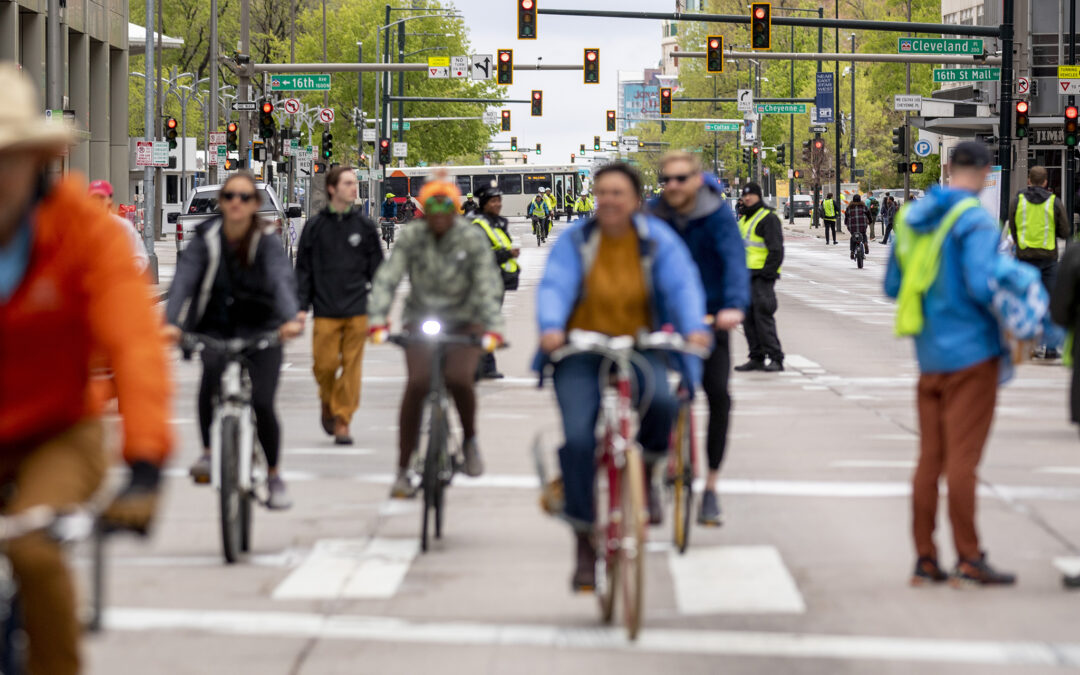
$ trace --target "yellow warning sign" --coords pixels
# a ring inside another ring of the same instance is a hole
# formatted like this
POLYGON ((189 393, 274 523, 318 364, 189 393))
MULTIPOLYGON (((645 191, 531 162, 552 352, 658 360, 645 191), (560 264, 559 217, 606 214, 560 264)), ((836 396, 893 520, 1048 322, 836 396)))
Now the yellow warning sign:
POLYGON ((450 57, 428 57, 428 64, 429 68, 442 67, 450 67, 450 57))
POLYGON ((1059 65, 1057 69, 1058 79, 1080 79, 1080 66, 1074 65, 1059 65))

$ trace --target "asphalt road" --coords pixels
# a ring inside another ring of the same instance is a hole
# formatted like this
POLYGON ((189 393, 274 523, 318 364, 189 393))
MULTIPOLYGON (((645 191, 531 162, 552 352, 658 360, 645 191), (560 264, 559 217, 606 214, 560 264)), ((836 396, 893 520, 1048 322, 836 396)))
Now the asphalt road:
MULTIPOLYGON (((419 509, 415 502, 388 501, 404 367, 401 355, 392 345, 367 348, 361 408, 353 424, 356 446, 339 448, 320 429, 309 335, 288 347, 278 402, 284 430, 284 466, 296 507, 286 513, 255 512, 254 553, 241 565, 222 564, 215 492, 186 481, 185 468, 198 451, 194 401, 200 368, 176 359, 175 426, 181 444, 172 460, 160 525, 150 542, 111 541, 107 631, 88 640, 87 657, 91 673, 470 673, 988 673, 1035 673, 1080 667, 1079 597, 1060 588, 1060 569, 1080 570, 1080 494, 1076 431, 1067 423, 1067 371, 1059 366, 1024 365, 1000 396, 994 431, 982 467, 979 526, 993 563, 1020 573, 1016 588, 974 591, 908 588, 912 563, 908 486, 917 447, 913 402, 916 371, 910 343, 892 338, 893 305, 881 294, 884 248, 873 246, 865 270, 856 270, 844 245, 827 247, 800 223, 788 235, 778 319, 787 361, 786 373, 734 375, 735 410, 721 493, 727 523, 720 529, 693 528, 686 556, 671 551, 671 523, 650 531, 644 627, 638 643, 628 643, 621 628, 601 626, 594 597, 570 594, 571 536, 564 525, 541 514, 530 448, 537 437, 550 454, 560 437, 551 388, 539 391, 529 367, 535 343, 532 302, 548 248, 537 249, 523 223, 512 228, 523 248, 521 289, 506 296, 509 349, 498 356, 506 380, 480 385, 480 438, 488 472, 480 479, 456 479, 449 493, 446 535, 427 555, 418 553, 419 509)), ((953 562, 944 503, 939 543, 948 565, 953 562)), ((736 363, 746 356, 741 332, 732 339, 736 363)))

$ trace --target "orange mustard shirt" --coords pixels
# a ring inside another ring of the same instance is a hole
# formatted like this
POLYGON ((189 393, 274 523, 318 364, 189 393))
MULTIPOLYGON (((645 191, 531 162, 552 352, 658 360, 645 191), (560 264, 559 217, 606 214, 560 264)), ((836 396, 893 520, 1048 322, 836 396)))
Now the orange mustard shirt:
POLYGON ((598 332, 611 336, 636 335, 642 330, 648 330, 651 325, 651 312, 647 289, 641 265, 640 243, 636 232, 631 228, 627 233, 618 237, 610 237, 601 233, 595 261, 585 281, 582 296, 568 323, 568 330, 578 329, 598 332))

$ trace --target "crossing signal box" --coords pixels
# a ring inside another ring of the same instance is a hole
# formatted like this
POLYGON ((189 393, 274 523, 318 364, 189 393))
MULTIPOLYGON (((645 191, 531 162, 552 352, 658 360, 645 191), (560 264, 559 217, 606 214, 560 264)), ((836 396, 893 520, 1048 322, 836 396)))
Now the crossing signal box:
POLYGON ((667 115, 671 114, 672 90, 670 87, 660 87, 660 113, 663 115, 667 115))
POLYGON ((513 84, 513 49, 499 49, 497 52, 497 84, 502 85, 509 85, 513 84))
POLYGON ((266 139, 272 138, 275 133, 275 123, 273 117, 274 106, 272 102, 264 100, 260 108, 260 113, 259 122, 260 128, 259 133, 261 138, 266 139))
POLYGON ((907 140, 906 127, 902 126, 893 129, 892 134, 892 141, 893 145, 892 150, 893 153, 902 155, 906 154, 907 148, 908 147, 907 140))
POLYGON ((172 117, 168 117, 166 123, 166 137, 170 149, 175 149, 177 146, 177 120, 172 117))
POLYGON ((584 49, 583 79, 585 84, 595 84, 599 83, 599 49, 591 48, 584 49))
POLYGON ((543 102, 543 94, 541 90, 532 90, 531 103, 531 116, 542 116, 543 102))
POLYGON ((333 137, 332 133, 328 131, 324 131, 322 135, 321 154, 321 158, 328 159, 333 156, 333 137))
POLYGON ((511 111, 507 110, 503 110, 501 113, 501 131, 511 131, 511 111))
POLYGON ((518 39, 528 39, 533 40, 537 38, 537 12, 535 0, 518 0, 518 39))
POLYGON ((230 158, 226 158, 224 168, 227 171, 232 171, 237 169, 237 160, 230 158))
POLYGON ((313 162, 313 174, 322 174, 326 173, 327 169, 326 163, 322 162, 313 162))
POLYGON ((771 3, 767 2, 757 2, 751 4, 751 20, 752 48, 755 50, 766 50, 771 48, 771 3))
POLYGON ((606 124, 607 122, 606 130, 609 132, 616 132, 616 110, 608 110, 606 116, 606 124))
POLYGON ((601 146, 600 145, 600 136, 594 136, 594 151, 599 151, 601 146))
POLYGON ((390 140, 386 138, 382 138, 379 142, 379 161, 380 165, 386 166, 390 164, 391 159, 390 154, 390 140))
POLYGON ((724 68, 723 51, 723 36, 707 36, 707 72, 711 74, 722 73, 724 68))
POLYGON ((535 151, 537 155, 540 155, 541 153, 541 145, 542 144, 538 143, 536 145, 535 151))
POLYGON ((812 141, 808 140, 803 142, 803 148, 802 159, 808 163, 811 159, 811 142, 812 141))
POLYGON ((238 151, 238 124, 231 122, 227 126, 227 150, 233 152, 238 151))
POLYGON ((923 162, 912 162, 908 165, 909 167, 909 173, 914 174, 919 174, 923 172, 923 162))
POLYGON ((510 142, 511 147, 511 151, 516 151, 518 150, 518 146, 517 137, 511 137, 510 142))
POLYGON ((776 160, 782 167, 785 163, 786 155, 786 145, 782 144, 777 147, 776 154, 776 160))
POLYGON ((1029 134, 1029 102, 1021 100, 1016 102, 1015 107, 1016 114, 1015 129, 1015 136, 1019 139, 1026 138, 1029 134))
POLYGON ((751 158, 751 152, 749 147, 742 149, 743 157, 743 162, 749 163, 751 158))
POLYGON ((1066 147, 1073 148, 1077 146, 1078 138, 1078 110, 1076 106, 1071 105, 1065 108, 1064 141, 1066 147))

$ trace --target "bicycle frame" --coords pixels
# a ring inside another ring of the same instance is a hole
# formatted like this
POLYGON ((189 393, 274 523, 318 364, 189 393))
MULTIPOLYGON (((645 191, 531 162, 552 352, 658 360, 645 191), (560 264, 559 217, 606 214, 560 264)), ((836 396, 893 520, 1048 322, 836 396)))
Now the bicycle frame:
POLYGON ((622 546, 622 500, 620 474, 626 464, 626 451, 630 444, 632 401, 629 358, 622 356, 611 360, 616 370, 615 384, 606 388, 602 394, 602 414, 598 426, 602 426, 603 442, 597 457, 597 467, 605 470, 608 483, 608 519, 604 542, 604 556, 616 555, 622 546))
POLYGON ((251 452, 241 451, 238 459, 239 473, 239 487, 242 491, 251 492, 254 487, 253 474, 255 435, 251 402, 250 382, 244 375, 239 356, 231 357, 223 372, 219 392, 219 404, 215 409, 214 416, 211 426, 211 483, 215 489, 221 489, 221 421, 227 417, 234 417, 238 420, 239 434, 239 447, 243 449, 252 448, 251 452))

